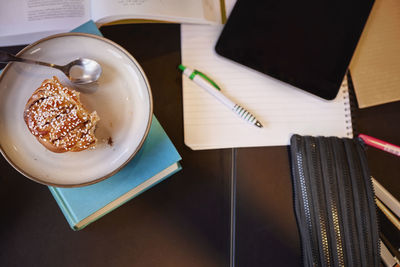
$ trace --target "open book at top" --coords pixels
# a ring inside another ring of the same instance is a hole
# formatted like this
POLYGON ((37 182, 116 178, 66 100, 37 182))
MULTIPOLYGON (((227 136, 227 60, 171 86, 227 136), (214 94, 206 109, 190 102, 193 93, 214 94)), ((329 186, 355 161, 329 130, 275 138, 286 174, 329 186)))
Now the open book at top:
POLYGON ((67 32, 92 19, 99 26, 118 21, 133 20, 143 22, 143 20, 148 21, 200 24, 216 24, 221 23, 221 15, 220 0, 15 0, 11 1, 0 1, 0 46, 7 46, 25 44, 31 43, 39 39, 55 33, 67 32))

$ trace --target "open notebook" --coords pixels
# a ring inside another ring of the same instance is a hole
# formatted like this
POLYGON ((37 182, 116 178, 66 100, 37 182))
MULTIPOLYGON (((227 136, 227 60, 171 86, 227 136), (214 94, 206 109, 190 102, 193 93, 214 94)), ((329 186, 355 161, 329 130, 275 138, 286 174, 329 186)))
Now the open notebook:
MULTIPOLYGON (((303 135, 317 135, 347 137, 352 137, 352 130, 347 84, 345 80, 337 97, 331 101, 327 101, 284 83, 219 56, 214 49, 215 44, 223 28, 223 25, 182 25, 181 31, 182 53, 182 64, 189 67, 203 72, 209 76, 222 88, 222 92, 228 97, 254 114, 264 127, 260 129, 249 124, 239 118, 231 111, 206 92, 187 78, 183 77, 184 128, 185 144, 193 149, 205 149, 256 146, 267 146, 288 145, 290 136, 295 133, 303 135)), ((225 2, 228 15, 234 4, 235 0, 230 0, 225 2)))

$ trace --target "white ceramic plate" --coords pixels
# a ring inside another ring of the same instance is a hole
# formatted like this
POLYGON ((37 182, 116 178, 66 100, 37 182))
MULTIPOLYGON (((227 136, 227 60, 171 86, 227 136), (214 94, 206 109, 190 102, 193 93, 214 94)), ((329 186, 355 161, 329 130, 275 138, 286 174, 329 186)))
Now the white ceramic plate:
POLYGON ((103 72, 97 84, 88 86, 73 86, 64 75, 57 70, 41 66, 19 63, 9 64, 3 71, 0 77, 0 151, 10 164, 25 176, 43 184, 68 187, 92 184, 111 176, 124 166, 138 152, 146 137, 150 127, 152 115, 152 100, 151 91, 145 74, 134 58, 126 51, 118 45, 104 38, 88 34, 72 33, 54 35, 41 40, 27 47, 19 53, 19 56, 63 65, 79 57, 94 59, 102 66, 103 72), (99 143, 95 149, 78 152, 54 153, 43 147, 29 131, 23 119, 24 108, 27 101, 34 91, 41 85, 42 81, 56 75, 62 83, 81 90, 81 100, 89 112, 96 110, 100 118, 97 129, 95 133, 99 143), (107 143, 111 137, 112 145, 107 143))

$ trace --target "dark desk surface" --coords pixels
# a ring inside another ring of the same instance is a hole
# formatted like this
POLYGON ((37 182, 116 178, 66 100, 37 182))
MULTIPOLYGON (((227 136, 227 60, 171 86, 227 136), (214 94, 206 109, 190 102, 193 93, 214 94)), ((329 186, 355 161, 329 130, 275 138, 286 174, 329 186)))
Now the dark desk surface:
MULTIPOLYGON (((183 144, 182 95, 181 74, 175 69, 180 62, 180 25, 147 24, 113 26, 101 28, 104 36, 122 45, 139 61, 148 77, 154 97, 154 112, 182 156, 183 170, 80 231, 75 232, 70 229, 64 217, 47 188, 24 178, 0 157, 0 203, 1 207, 0 236, 0 266, 229 266, 233 258, 236 266, 301 266, 299 240, 292 205, 292 191, 287 147, 273 147, 193 151, 183 144)), ((400 145, 399 124, 400 102, 357 111, 357 130, 400 145)), ((400 168, 396 157, 374 149, 369 149, 367 153, 373 176, 385 178, 383 184, 400 187, 396 181, 400 168)))

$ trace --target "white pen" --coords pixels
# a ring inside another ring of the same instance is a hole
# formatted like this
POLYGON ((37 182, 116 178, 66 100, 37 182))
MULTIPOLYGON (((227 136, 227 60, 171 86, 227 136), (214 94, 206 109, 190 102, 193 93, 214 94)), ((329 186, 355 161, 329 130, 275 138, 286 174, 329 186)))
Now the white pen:
POLYGON ((233 102, 220 92, 221 90, 217 84, 204 74, 199 71, 190 69, 182 65, 179 65, 179 68, 183 73, 186 76, 206 91, 218 99, 222 103, 230 109, 241 118, 246 121, 255 126, 261 128, 263 127, 261 123, 255 118, 255 116, 239 105, 233 102))

